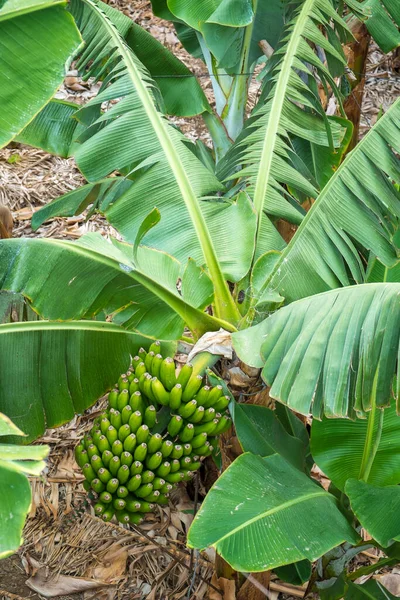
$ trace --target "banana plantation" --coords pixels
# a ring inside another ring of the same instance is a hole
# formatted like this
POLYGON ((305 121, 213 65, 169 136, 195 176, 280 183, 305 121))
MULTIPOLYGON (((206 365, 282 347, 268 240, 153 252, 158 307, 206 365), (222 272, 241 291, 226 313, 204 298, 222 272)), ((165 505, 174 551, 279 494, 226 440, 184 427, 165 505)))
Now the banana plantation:
POLYGON ((84 600, 203 600, 386 599, 400 597, 400 88, 400 0, 0 0, 0 505, 0 598, 15 600, 53 598, 84 600), (365 121, 365 94, 379 84, 379 72, 368 86, 372 62, 394 90, 365 121))

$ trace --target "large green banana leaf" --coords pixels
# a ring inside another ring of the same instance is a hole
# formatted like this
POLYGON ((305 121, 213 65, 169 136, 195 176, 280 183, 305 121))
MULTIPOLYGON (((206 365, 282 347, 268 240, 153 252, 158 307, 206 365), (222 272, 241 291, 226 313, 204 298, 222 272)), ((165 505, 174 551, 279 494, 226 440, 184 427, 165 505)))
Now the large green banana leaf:
MULTIPOLYGON (((90 321, 59 322, 38 321, 0 325, 0 361, 1 369, 0 392, 0 411, 5 413, 20 428, 27 434, 26 443, 42 435, 46 427, 56 427, 68 421, 77 413, 81 413, 113 386, 119 375, 127 369, 131 359, 141 346, 148 347, 153 340, 110 323, 90 321)), ((164 343, 164 351, 173 353, 175 345, 170 342, 164 343)))
POLYGON ((277 417, 276 412, 263 406, 259 406, 245 403, 232 402, 230 405, 230 411, 234 424, 237 437, 243 451, 252 453, 264 457, 277 453, 297 468, 303 471, 305 464, 305 447, 302 441, 298 438, 288 433, 277 417))
POLYGON ((359 249, 371 250, 385 266, 393 266, 397 261, 397 253, 393 241, 394 230, 392 224, 400 217, 400 194, 391 181, 400 182, 400 162, 397 154, 400 149, 400 98, 395 103, 348 156, 323 189, 289 244, 276 262, 274 268, 265 277, 264 290, 277 292, 289 302, 316 293, 357 282, 364 282, 365 269, 359 255, 359 249))
POLYGON ((146 68, 155 80, 161 92, 165 106, 165 113, 173 115, 190 117, 211 109, 204 93, 196 78, 183 62, 151 35, 119 10, 113 8, 98 0, 98 5, 115 25, 127 44, 146 68))
POLYGON ((331 20, 340 27, 342 32, 346 31, 346 25, 333 8, 330 0, 306 0, 300 3, 286 27, 281 43, 267 64, 264 80, 264 101, 259 104, 234 145, 218 165, 220 178, 236 179, 241 177, 253 200, 258 220, 256 257, 271 249, 282 249, 285 245, 266 215, 280 212, 281 216, 298 224, 299 212, 295 207, 296 203, 290 196, 284 185, 308 196, 316 197, 317 191, 311 180, 296 169, 296 163, 301 162, 289 138, 294 135, 323 148, 339 147, 344 133, 338 122, 327 118, 321 105, 312 69, 316 71, 321 79, 336 88, 330 73, 312 49, 311 44, 320 46, 325 53, 344 65, 346 61, 339 44, 333 45, 320 29, 330 30, 331 35, 335 37, 335 33, 328 24, 331 20))
POLYGON ((375 445, 381 426, 379 420, 380 410, 371 427, 370 418, 353 421, 346 419, 325 419, 321 421, 313 420, 311 432, 311 453, 316 463, 333 483, 343 492, 348 479, 360 479, 364 476, 369 460, 373 458, 372 464, 369 469, 368 482, 377 485, 388 485, 400 483, 400 419, 396 413, 395 406, 384 409, 381 436, 374 456, 375 445))
POLYGON ((200 0, 191 3, 184 0, 170 0, 163 2, 153 0, 153 8, 159 15, 172 20, 183 22, 203 37, 207 48, 215 58, 218 67, 237 74, 241 67, 240 62, 244 49, 246 31, 247 27, 252 40, 246 50, 248 57, 246 63, 248 70, 262 54, 259 42, 264 39, 274 48, 282 32, 284 22, 283 18, 284 6, 280 0, 259 0, 255 3, 250 0, 200 0), (168 4, 169 16, 165 9, 168 4))
POLYGON ((246 452, 231 464, 210 490, 188 533, 188 543, 190 547, 202 549, 211 546, 238 571, 263 571, 304 559, 314 560, 345 540, 356 543, 359 537, 337 507, 335 498, 277 454, 264 458, 246 452))
POLYGON ((360 19, 365 21, 368 31, 383 51, 387 53, 400 46, 400 34, 399 30, 400 24, 400 5, 397 0, 366 0, 359 2, 356 0, 350 0, 347 4, 360 19))
POLYGON ((233 337, 234 346, 240 358, 248 364, 259 367, 264 366, 262 375, 267 384, 271 386, 270 395, 302 414, 312 413, 317 419, 324 414, 329 417, 347 417, 364 416, 371 408, 388 406, 392 395, 393 378, 396 373, 400 334, 400 283, 376 283, 342 288, 302 299, 283 308, 255 327, 235 333, 233 337))
POLYGON ((62 320, 92 318, 104 309, 109 314, 117 313, 123 309, 130 309, 129 328, 134 329, 145 335, 169 339, 181 337, 185 322, 197 335, 229 325, 205 313, 194 304, 204 307, 204 302, 210 299, 209 280, 200 273, 193 283, 197 288, 198 297, 194 300, 192 295, 186 300, 177 290, 178 279, 183 273, 180 263, 165 253, 142 247, 137 248, 119 243, 109 243, 98 234, 87 234, 76 243, 39 239, 24 239, 2 240, 0 244, 0 287, 6 290, 23 293, 29 299, 33 307, 43 318, 62 320))
POLYGON ((135 169, 143 172, 135 182, 129 204, 116 201, 109 209, 108 216, 111 223, 118 221, 121 232, 133 242, 145 217, 156 205, 162 215, 161 223, 147 234, 145 243, 170 252, 179 259, 187 258, 186 241, 190 248, 196 247, 191 257, 206 263, 215 288, 216 313, 236 321, 239 316, 221 271, 199 198, 222 189, 221 185, 216 178, 187 147, 181 133, 166 121, 158 108, 158 90, 153 84, 149 73, 131 50, 96 0, 72 0, 69 6, 86 43, 77 63, 79 69, 87 68, 86 75, 104 79, 100 93, 74 115, 87 127, 79 139, 80 145, 74 154, 77 164, 89 182, 95 182, 116 170, 135 169), (120 101, 104 113, 100 113, 102 103, 117 99, 120 101))
POLYGON ((4 146, 16 136, 35 116, 51 98, 63 80, 65 72, 65 64, 69 57, 80 45, 81 39, 72 18, 65 9, 65 2, 57 0, 7 0, 0 4, 0 70, 2 81, 0 88, 0 147, 4 146))
POLYGON ((22 143, 42 149, 47 152, 65 158, 69 157, 73 152, 75 145, 74 141, 78 136, 83 127, 73 118, 80 105, 67 102, 60 100, 52 99, 37 115, 15 138, 16 141, 22 143))
POLYGON ((345 490, 350 500, 351 507, 362 526, 381 546, 386 547, 394 540, 400 541, 400 487, 396 485, 381 487, 355 479, 349 479, 346 484, 345 490))
MULTIPOLYGON (((31 489, 26 474, 39 475, 45 466, 44 460, 49 452, 49 446, 24 447, 0 443, 0 487, 2 491, 0 498, 0 519, 1 525, 0 548, 0 560, 16 551, 22 542, 22 530, 31 502, 31 489)), ((0 413, 0 438, 6 436, 24 436, 23 432, 10 421, 4 414, 0 413)))

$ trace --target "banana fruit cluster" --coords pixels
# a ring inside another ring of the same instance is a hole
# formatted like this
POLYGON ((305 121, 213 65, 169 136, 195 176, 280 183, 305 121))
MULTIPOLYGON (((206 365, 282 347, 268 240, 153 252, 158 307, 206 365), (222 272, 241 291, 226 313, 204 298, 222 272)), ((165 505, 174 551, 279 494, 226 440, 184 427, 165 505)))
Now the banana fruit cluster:
POLYGON ((175 485, 182 481, 189 481, 201 464, 201 460, 212 453, 217 444, 217 436, 231 427, 231 420, 226 413, 230 398, 224 395, 221 386, 210 387, 206 385, 203 377, 194 373, 191 363, 184 364, 177 377, 173 358, 160 355, 160 342, 154 342, 147 353, 142 347, 133 359, 130 369, 120 377, 116 386, 109 394, 108 407, 94 422, 93 427, 76 448, 75 457, 85 476, 85 489, 93 491, 99 496, 93 510, 105 521, 109 521, 115 516, 122 523, 139 524, 145 513, 151 512, 157 504, 167 504, 169 494, 175 485))

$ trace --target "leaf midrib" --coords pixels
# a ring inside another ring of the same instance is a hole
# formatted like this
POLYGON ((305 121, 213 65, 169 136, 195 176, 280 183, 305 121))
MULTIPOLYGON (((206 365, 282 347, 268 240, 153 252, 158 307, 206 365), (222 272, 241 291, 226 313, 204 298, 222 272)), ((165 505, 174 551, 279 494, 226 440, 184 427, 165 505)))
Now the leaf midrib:
POLYGON ((335 184, 337 179, 340 179, 342 171, 346 169, 348 164, 351 163, 352 158, 359 153, 368 142, 370 137, 379 133, 387 117, 396 106, 400 103, 400 99, 393 104, 387 112, 357 145, 347 156, 345 160, 331 177, 306 215, 292 239, 281 254, 272 272, 264 284, 260 293, 269 285, 278 272, 281 266, 286 260, 292 249, 299 241, 302 237, 304 230, 307 230, 307 224, 314 219, 318 218, 317 208, 324 202, 325 197, 329 195, 331 189, 335 184))
POLYGON ((227 534, 216 541, 214 545, 219 544, 226 539, 237 533, 243 529, 262 519, 266 518, 276 513, 287 509, 294 505, 299 504, 308 500, 318 497, 328 497, 331 495, 324 491, 316 491, 318 492, 313 492, 301 497, 300 499, 298 498, 288 501, 258 515, 249 520, 232 530, 227 534))
MULTIPOLYGON (((174 175, 198 237, 209 272, 215 288, 215 297, 217 317, 226 314, 226 318, 240 319, 240 314, 233 300, 226 282, 223 276, 213 243, 202 212, 198 200, 172 141, 166 132, 164 124, 158 112, 155 107, 148 91, 142 80, 130 53, 109 19, 105 17, 104 23, 122 56, 139 98, 150 121, 172 171, 174 175)), ((100 14, 104 14, 98 6, 91 0, 82 0, 100 14)))
POLYGON ((274 89, 274 94, 271 106, 260 162, 255 188, 254 199, 254 204, 258 219, 256 246, 259 238, 264 205, 266 201, 266 192, 271 175, 272 165, 281 117, 286 96, 286 91, 288 84, 294 59, 296 56, 299 44, 302 38, 302 33, 309 17, 309 13, 316 0, 306 0, 296 21, 295 27, 291 33, 289 42, 277 83, 274 89))

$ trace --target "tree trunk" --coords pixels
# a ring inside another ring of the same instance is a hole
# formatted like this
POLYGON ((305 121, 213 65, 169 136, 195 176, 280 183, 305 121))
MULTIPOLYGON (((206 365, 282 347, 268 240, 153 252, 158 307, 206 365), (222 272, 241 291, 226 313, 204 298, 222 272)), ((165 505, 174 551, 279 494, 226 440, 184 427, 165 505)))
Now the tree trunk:
POLYGON ((370 40, 370 36, 364 24, 358 20, 353 23, 352 30, 355 41, 345 46, 344 51, 347 58, 349 67, 354 73, 355 79, 351 84, 352 91, 345 102, 344 107, 347 117, 354 124, 354 129, 352 139, 349 145, 348 152, 352 150, 358 142, 359 136, 359 131, 365 80, 366 65, 370 40))

